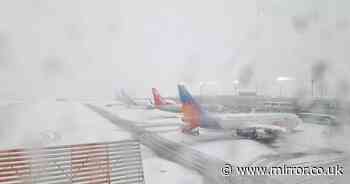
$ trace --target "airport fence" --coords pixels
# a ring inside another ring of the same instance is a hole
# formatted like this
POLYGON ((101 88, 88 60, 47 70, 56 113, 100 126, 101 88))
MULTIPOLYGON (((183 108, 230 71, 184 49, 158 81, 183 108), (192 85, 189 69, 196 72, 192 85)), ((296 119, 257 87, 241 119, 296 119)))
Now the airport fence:
POLYGON ((30 149, 13 149, 0 151, 0 183, 5 184, 84 184, 92 183, 99 184, 144 183, 144 177, 140 147, 140 143, 135 140, 126 140, 122 141, 71 145, 30 149))

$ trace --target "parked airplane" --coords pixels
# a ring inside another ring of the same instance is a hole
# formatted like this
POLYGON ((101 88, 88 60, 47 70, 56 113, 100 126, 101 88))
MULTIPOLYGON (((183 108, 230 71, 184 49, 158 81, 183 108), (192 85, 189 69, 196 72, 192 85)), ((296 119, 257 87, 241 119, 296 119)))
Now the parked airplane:
POLYGON ((318 124, 334 126, 339 126, 340 124, 340 123, 337 117, 333 115, 328 114, 316 113, 298 113, 297 115, 306 122, 314 123, 318 124))
MULTIPOLYGON (((152 88, 152 92, 154 101, 154 106, 155 108, 163 111, 179 113, 182 112, 181 109, 182 105, 178 103, 173 100, 163 98, 160 94, 158 90, 156 88, 152 88)), ((209 111, 212 112, 212 111, 217 112, 223 111, 224 107, 223 105, 217 104, 202 104, 202 105, 204 109, 209 111)))
POLYGON ((302 122, 295 114, 283 113, 251 113, 229 114, 214 115, 203 109, 201 105, 196 101, 185 87, 184 85, 178 85, 179 96, 182 104, 182 111, 184 115, 182 119, 184 123, 182 130, 182 132, 194 135, 199 135, 199 128, 227 131, 232 131, 236 133, 236 135, 253 139, 274 139, 279 135, 285 133, 290 132, 302 122))
POLYGON ((163 98, 160 94, 156 88, 152 88, 152 92, 154 101, 154 107, 157 109, 164 111, 173 112, 177 113, 181 112, 181 104, 179 104, 172 100, 163 98))
POLYGON ((120 91, 120 93, 118 97, 117 97, 119 101, 120 101, 126 105, 128 107, 140 107, 148 109, 153 109, 154 107, 151 102, 150 99, 143 99, 135 100, 128 95, 122 88, 120 91))

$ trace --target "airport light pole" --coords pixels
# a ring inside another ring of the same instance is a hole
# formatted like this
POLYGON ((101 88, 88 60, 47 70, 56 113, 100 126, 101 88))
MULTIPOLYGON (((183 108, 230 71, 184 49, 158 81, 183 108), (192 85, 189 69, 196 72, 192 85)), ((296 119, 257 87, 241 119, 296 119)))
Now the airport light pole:
POLYGON ((279 85, 280 89, 279 88, 280 92, 280 97, 282 97, 282 86, 283 82, 288 81, 294 81, 295 79, 290 77, 286 77, 280 76, 281 77, 277 77, 276 80, 280 86, 279 85))
POLYGON ((314 96, 314 80, 312 78, 311 83, 311 94, 313 98, 314 96))
POLYGON ((282 83, 280 83, 280 95, 278 96, 282 97, 282 83))
POLYGON ((237 80, 235 80, 231 83, 233 83, 235 91, 235 94, 238 95, 238 89, 239 81, 237 80))

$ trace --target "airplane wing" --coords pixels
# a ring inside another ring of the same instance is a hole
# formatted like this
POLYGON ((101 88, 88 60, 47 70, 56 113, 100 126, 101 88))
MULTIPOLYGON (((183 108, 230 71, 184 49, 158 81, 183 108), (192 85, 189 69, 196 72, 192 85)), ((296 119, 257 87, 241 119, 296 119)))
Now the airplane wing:
POLYGON ((261 129, 268 130, 274 132, 281 132, 283 133, 287 132, 287 129, 279 126, 274 125, 260 124, 251 124, 247 126, 246 127, 246 128, 250 128, 261 129))

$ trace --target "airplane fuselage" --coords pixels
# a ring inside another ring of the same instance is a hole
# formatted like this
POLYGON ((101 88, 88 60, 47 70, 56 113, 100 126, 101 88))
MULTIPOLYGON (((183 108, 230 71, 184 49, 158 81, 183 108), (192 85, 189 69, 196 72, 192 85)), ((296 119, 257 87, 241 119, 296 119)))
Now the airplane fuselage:
POLYGON ((227 115, 219 116, 219 121, 217 122, 220 126, 221 128, 226 129, 236 129, 261 125, 267 125, 276 126, 286 130, 289 131, 293 129, 299 124, 301 123, 301 121, 295 114, 285 113, 241 113, 239 114, 231 114, 227 115))
MULTIPOLYGON (((292 130, 302 122, 295 114, 283 113, 242 113, 238 114, 227 114, 213 115, 211 114, 203 115, 200 120, 201 122, 198 128, 201 128, 216 131, 231 131, 236 133, 236 135, 243 137, 248 137, 254 139, 272 139, 276 138, 279 134, 289 132, 292 130)), ((185 133, 189 133, 195 135, 199 135, 199 129, 191 129, 185 126, 185 133)), ((185 121, 189 121, 188 119, 184 119, 185 121)))
POLYGON ((178 113, 182 112, 181 111, 181 105, 175 104, 169 104, 165 105, 156 105, 155 107, 160 110, 163 111, 178 113))

